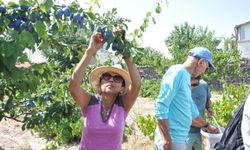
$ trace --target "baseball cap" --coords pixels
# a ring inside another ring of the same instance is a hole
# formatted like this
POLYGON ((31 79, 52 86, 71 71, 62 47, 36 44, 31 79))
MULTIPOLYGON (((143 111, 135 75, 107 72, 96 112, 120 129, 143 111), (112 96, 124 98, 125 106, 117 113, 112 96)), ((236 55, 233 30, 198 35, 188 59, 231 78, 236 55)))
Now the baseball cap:
POLYGON ((217 68, 213 65, 212 60, 212 54, 209 49, 202 47, 196 47, 192 49, 188 52, 189 57, 190 56, 191 56, 195 57, 199 59, 203 58, 204 59, 209 63, 209 67, 211 67, 215 72, 217 68))

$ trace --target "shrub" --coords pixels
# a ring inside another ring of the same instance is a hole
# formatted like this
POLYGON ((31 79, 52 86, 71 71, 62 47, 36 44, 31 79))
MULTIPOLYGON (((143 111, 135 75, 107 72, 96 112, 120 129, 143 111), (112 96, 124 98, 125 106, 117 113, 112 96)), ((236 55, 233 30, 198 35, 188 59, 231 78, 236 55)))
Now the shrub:
POLYGON ((160 89, 160 80, 158 79, 155 79, 151 80, 145 80, 142 85, 140 93, 140 96, 145 97, 152 98, 156 98, 158 96, 160 89))
MULTIPOLYGON (((245 84, 243 84, 239 86, 237 86, 233 84, 228 84, 230 85, 224 85, 223 91, 223 95, 222 100, 214 102, 213 104, 213 108, 215 113, 215 117, 219 125, 223 127, 226 127, 227 124, 232 115, 233 111, 241 104, 245 101, 246 97, 246 92, 247 90, 250 86, 245 84)), ((210 122, 214 124, 214 122, 212 121, 210 122)))
POLYGON ((138 116, 136 123, 140 130, 145 136, 149 136, 149 139, 152 140, 154 139, 154 132, 156 128, 156 120, 155 116, 149 114, 146 116, 138 116))

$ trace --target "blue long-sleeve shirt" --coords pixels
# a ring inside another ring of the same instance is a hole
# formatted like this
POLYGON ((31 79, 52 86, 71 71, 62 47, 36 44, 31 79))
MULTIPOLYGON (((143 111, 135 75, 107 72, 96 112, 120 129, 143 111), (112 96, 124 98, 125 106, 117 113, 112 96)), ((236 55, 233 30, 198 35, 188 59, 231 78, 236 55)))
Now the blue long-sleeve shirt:
MULTIPOLYGON (((197 108, 191 97, 191 77, 189 73, 183 65, 175 65, 170 67, 163 77, 161 83, 160 92, 157 99, 155 106, 155 115, 157 120, 161 120, 165 119, 168 121, 172 142, 177 143, 185 143, 191 124, 193 119, 199 116, 199 113, 197 108)), ((160 138, 159 136, 154 138, 160 138)), ((155 135, 160 135, 159 133, 155 135)))
MULTIPOLYGON (((205 110, 207 106, 208 101, 211 99, 211 95, 207 82, 201 79, 198 86, 192 89, 192 98, 197 107, 198 110, 201 117, 205 118, 205 110)), ((192 133, 200 133, 200 130, 201 128, 193 126, 191 126, 191 128, 189 132, 192 133)))

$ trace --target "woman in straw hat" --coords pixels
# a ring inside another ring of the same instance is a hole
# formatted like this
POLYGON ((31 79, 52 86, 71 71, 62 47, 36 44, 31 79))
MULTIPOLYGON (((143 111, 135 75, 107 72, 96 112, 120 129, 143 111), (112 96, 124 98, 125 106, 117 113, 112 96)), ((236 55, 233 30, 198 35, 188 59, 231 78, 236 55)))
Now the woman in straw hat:
POLYGON ((138 71, 135 65, 130 57, 125 59, 124 60, 128 68, 128 72, 119 68, 105 66, 96 68, 90 73, 89 80, 91 87, 97 92, 97 96, 93 96, 80 86, 84 78, 84 74, 87 67, 90 61, 92 56, 102 47, 105 42, 103 35, 99 32, 95 32, 92 36, 88 47, 84 55, 72 74, 72 78, 69 85, 69 89, 72 96, 76 103, 81 107, 82 113, 84 120, 83 132, 80 147, 81 150, 86 149, 96 150, 100 149, 119 150, 121 149, 124 128, 127 115, 137 98, 140 90, 141 82, 140 76, 138 71))

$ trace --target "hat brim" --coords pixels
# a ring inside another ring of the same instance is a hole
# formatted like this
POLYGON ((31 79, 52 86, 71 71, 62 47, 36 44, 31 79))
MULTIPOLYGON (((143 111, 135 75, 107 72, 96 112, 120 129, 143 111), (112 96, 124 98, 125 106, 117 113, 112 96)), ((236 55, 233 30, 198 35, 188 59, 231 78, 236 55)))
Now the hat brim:
POLYGON ((213 71, 216 71, 217 69, 210 61, 209 63, 209 67, 211 67, 213 71))
POLYGON ((125 89, 123 94, 127 93, 129 87, 131 83, 131 80, 129 74, 124 70, 116 67, 106 66, 101 66, 103 67, 98 67, 93 70, 90 74, 89 77, 89 81, 92 88, 97 92, 98 92, 98 87, 100 84, 100 78, 104 73, 109 72, 113 73, 118 74, 123 77, 123 78, 125 82, 125 89))

